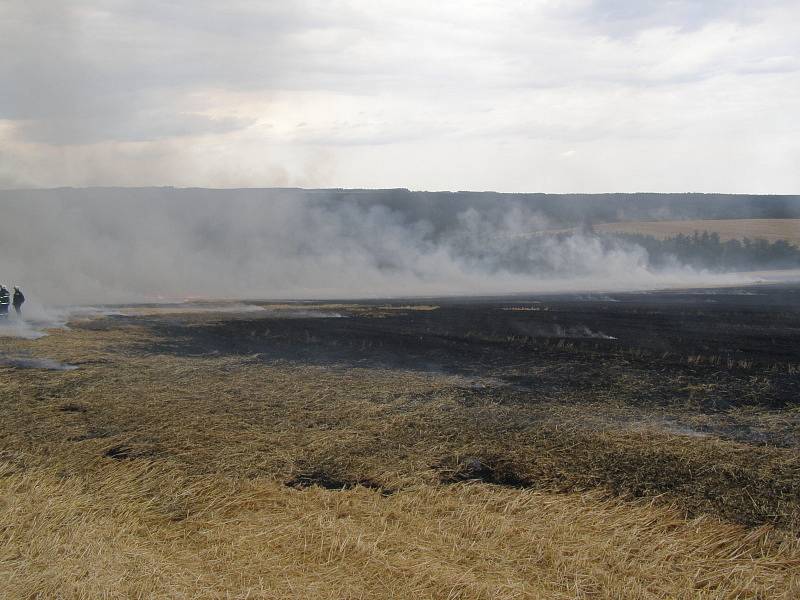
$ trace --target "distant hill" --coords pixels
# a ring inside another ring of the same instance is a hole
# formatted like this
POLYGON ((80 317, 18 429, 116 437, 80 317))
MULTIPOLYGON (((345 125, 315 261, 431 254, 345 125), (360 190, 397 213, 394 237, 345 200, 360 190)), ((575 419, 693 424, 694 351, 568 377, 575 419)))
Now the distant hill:
POLYGON ((226 203, 232 211, 255 202, 268 202, 274 199, 294 199, 338 208, 345 204, 357 209, 383 207, 409 223, 424 220, 433 226, 433 233, 450 229, 465 210, 473 209, 479 213, 496 216, 515 207, 539 213, 550 221, 551 226, 571 227, 576 225, 631 221, 721 219, 800 219, 800 195, 747 195, 680 193, 582 194, 510 194, 491 192, 424 192, 401 189, 371 190, 349 189, 324 189, 308 190, 291 188, 238 189, 168 188, 60 188, 45 190, 0 190, 0 202, 54 202, 66 208, 75 207, 90 208, 95 204, 141 205, 144 210, 150 203, 168 204, 174 210, 191 210, 193 206, 226 203))

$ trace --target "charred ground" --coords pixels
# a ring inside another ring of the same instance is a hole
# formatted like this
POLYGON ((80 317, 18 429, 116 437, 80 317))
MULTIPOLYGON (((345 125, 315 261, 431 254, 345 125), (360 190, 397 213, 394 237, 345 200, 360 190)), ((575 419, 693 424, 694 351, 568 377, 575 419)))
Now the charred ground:
POLYGON ((121 307, 71 322, 39 339, 0 339, 0 582, 4 597, 228 597, 591 598, 797 597, 800 556, 800 422, 797 287, 768 286, 740 289, 603 295, 306 303, 230 303, 121 307))
POLYGON ((648 393, 626 399, 637 405, 660 405, 686 401, 691 395, 703 409, 713 410, 746 404, 778 408, 800 400, 800 378, 794 376, 800 367, 800 290, 794 287, 769 286, 753 288, 606 295, 518 297, 471 300, 440 299, 397 303, 362 302, 352 305, 325 304, 293 307, 264 315, 212 321, 151 317, 146 323, 158 340, 142 349, 147 352, 199 357, 222 356, 247 356, 254 360, 328 366, 410 370, 496 378, 504 393, 522 402, 541 399, 541 394, 612 391, 613 380, 624 371, 649 379, 648 393), (693 385, 714 385, 713 395, 690 394, 693 385))
POLYGON ((105 440, 103 455, 111 459, 156 458, 180 462, 193 471, 219 471, 278 477, 293 485, 360 486, 394 490, 417 481, 476 479, 498 484, 565 491, 601 488, 622 497, 660 496, 693 514, 711 513, 749 525, 772 523, 793 529, 798 526, 800 487, 800 313, 797 287, 765 286, 751 288, 607 295, 581 295, 385 302, 261 304, 262 311, 160 314, 157 308, 138 315, 108 317, 73 325, 76 333, 129 335, 118 351, 122 360, 146 360, 167 367, 175 362, 192 371, 185 390, 168 387, 168 398, 150 400, 146 411, 137 398, 125 398, 126 411, 98 404, 72 413, 85 424, 70 440, 105 440), (178 427, 188 417, 197 429, 182 433, 183 451, 174 451, 175 431, 147 426, 153 418, 178 427), (224 432, 230 426, 258 437, 256 441, 224 432), (208 434, 220 426, 218 438, 208 434))

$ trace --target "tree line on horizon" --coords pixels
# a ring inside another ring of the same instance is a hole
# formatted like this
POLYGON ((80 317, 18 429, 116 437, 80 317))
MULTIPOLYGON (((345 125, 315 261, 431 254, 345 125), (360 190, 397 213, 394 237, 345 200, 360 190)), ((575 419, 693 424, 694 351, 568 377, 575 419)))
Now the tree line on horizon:
POLYGON ((723 241, 717 232, 695 231, 692 235, 680 234, 662 239, 650 235, 633 233, 624 233, 610 234, 613 238, 643 247, 648 253, 650 264, 656 268, 664 268, 675 264, 676 259, 679 264, 697 268, 718 271, 800 268, 800 248, 785 240, 770 241, 765 239, 732 239, 723 241))

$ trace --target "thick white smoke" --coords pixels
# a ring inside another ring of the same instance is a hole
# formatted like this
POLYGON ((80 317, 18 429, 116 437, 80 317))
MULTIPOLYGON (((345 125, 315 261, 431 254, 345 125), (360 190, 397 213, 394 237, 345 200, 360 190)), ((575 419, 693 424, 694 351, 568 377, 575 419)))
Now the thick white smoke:
POLYGON ((0 282, 23 285, 30 300, 53 305, 193 298, 279 298, 362 297, 529 292, 557 290, 612 290, 715 283, 708 275, 678 267, 658 273, 649 267, 646 252, 636 245, 609 244, 590 234, 574 233, 558 237, 536 234, 553 225, 540 213, 520 204, 495 210, 467 206, 439 215, 435 206, 399 206, 395 204, 343 201, 320 192, 302 194, 286 190, 245 190, 216 194, 207 190, 148 189, 144 190, 109 189, 105 190, 57 190, 33 193, 3 192, 0 212, 0 282))

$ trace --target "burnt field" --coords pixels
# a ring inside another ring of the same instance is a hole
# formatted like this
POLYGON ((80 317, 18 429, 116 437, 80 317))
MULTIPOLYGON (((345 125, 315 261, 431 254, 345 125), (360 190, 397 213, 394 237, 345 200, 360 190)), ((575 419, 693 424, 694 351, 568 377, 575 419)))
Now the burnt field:
POLYGON ((0 338, 0 518, 10 526, 0 529, 0 573, 8 573, 7 596, 97 597, 99 590, 145 597, 223 597, 320 597, 388 597, 404 585, 398 597, 510 598, 529 597, 695 597, 796 597, 800 548, 800 313, 797 287, 758 286, 749 288, 629 294, 338 302, 264 302, 129 306, 88 313, 38 339, 0 338))
POLYGON ((770 286, 753 288, 604 295, 576 295, 479 299, 475 300, 434 299, 421 302, 289 305, 276 309, 266 304, 264 313, 234 316, 221 321, 149 317, 147 324, 157 339, 146 351, 184 356, 247 356, 252 360, 339 367, 394 369, 462 375, 493 380, 492 392, 499 401, 527 403, 568 394, 573 401, 597 401, 597 394, 615 392, 617 398, 638 406, 688 405, 710 412, 751 404, 775 409, 798 402, 800 357, 800 288, 770 286), (638 394, 620 396, 614 382, 625 375, 646 379, 649 385, 638 394))
POLYGON ((428 360, 446 370, 480 370, 484 360, 503 365, 540 348, 536 343, 554 339, 569 340, 571 347, 604 355, 630 351, 668 357, 700 357, 698 362, 756 364, 765 367, 800 363, 800 288, 777 285, 745 288, 601 295, 553 295, 476 299, 427 299, 423 301, 294 304, 290 305, 264 305, 266 312, 201 326, 169 319, 151 321, 156 331, 174 342, 160 349, 190 354, 217 353, 243 354, 257 352, 267 359, 282 359, 344 364, 369 364, 427 369, 428 360))
MULTIPOLYGON (((300 486, 315 483, 334 488, 360 484, 392 491, 417 481, 444 482, 475 479, 497 484, 562 491, 601 489, 620 497, 658 497, 676 503, 689 514, 714 514, 739 523, 797 528, 800 491, 800 314, 797 287, 762 287, 604 295, 551 295, 503 298, 299 303, 249 303, 246 311, 153 307, 73 325, 76 332, 131 336, 119 352, 129 359, 142 356, 164 366, 175 360, 194 367, 187 390, 167 388, 170 405, 105 416, 71 439, 127 439, 111 447, 111 458, 158 457, 181 462, 195 470, 268 475, 300 486), (240 419, 259 441, 223 435, 208 447, 178 454, 169 449, 175 432, 147 429, 147 419, 162 419, 177 409, 176 419, 192 417, 204 434, 221 420, 240 419), (224 392, 204 398, 203 382, 224 392), (279 394, 270 373, 285 382, 279 394), (325 445, 312 441, 324 432, 325 445), (240 444, 247 444, 251 452, 243 456, 240 444)), ((116 411, 105 407, 80 413, 83 422, 116 411)))

